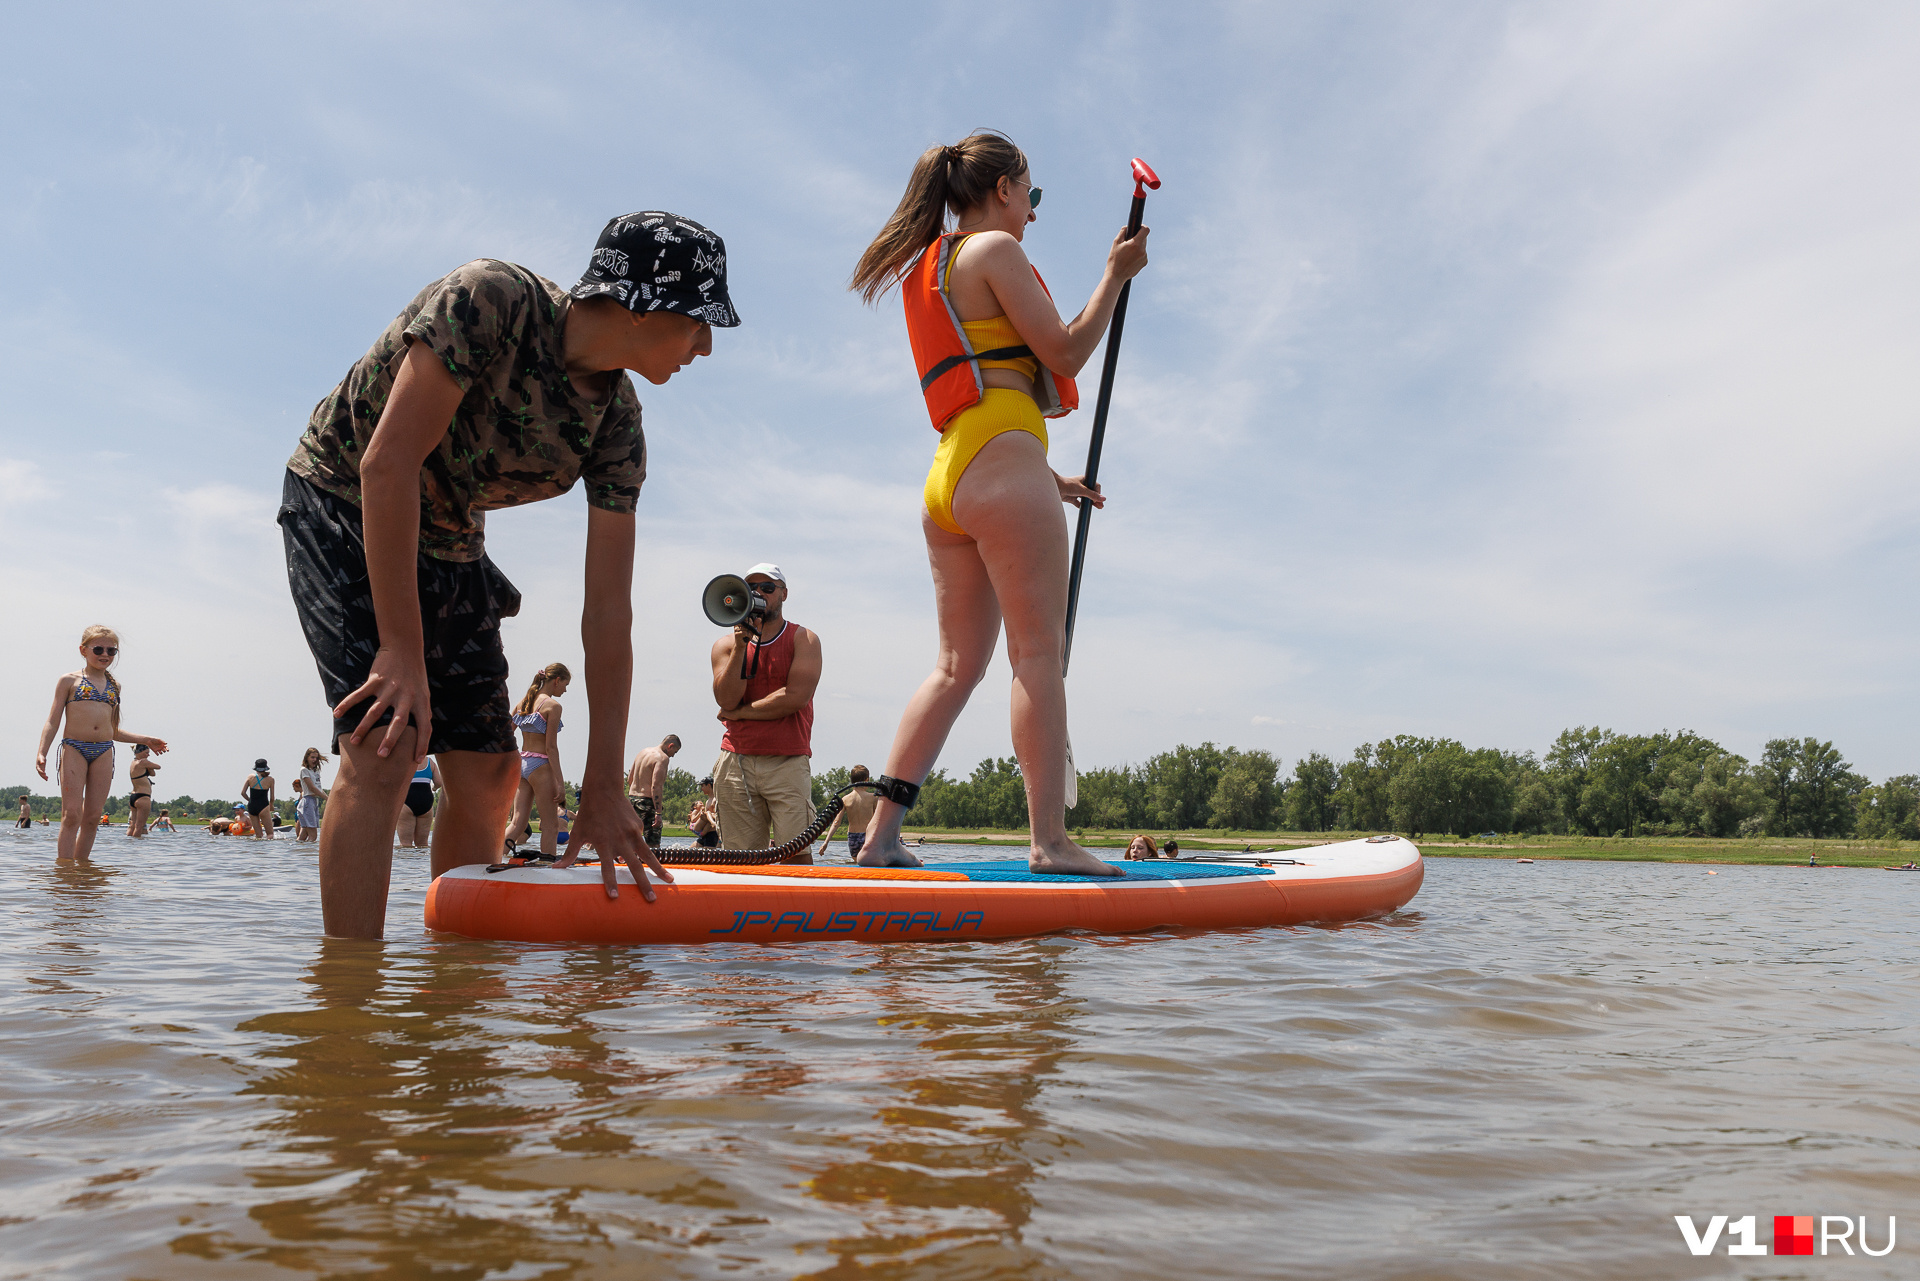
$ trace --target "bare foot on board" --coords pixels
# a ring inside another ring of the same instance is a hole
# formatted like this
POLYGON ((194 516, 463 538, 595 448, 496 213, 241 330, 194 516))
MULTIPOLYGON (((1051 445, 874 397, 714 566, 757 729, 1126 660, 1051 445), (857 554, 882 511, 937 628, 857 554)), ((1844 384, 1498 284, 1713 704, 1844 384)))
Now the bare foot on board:
POLYGON ((1124 869, 1104 862, 1070 840, 1062 839, 1058 844, 1050 846, 1034 845, 1030 851, 1029 869, 1034 873, 1110 877, 1125 876, 1124 869))
POLYGON ((901 842, 897 839, 885 845, 870 841, 864 846, 857 861, 858 866, 915 868, 923 866, 921 861, 907 850, 901 842))

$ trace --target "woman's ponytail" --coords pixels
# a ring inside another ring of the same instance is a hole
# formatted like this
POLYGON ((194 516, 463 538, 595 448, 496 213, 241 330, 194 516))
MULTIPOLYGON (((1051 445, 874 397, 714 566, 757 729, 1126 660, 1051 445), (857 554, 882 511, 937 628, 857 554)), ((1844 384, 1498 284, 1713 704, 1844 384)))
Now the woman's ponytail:
POLYGON ((542 669, 534 677, 526 693, 513 710, 514 716, 531 714, 542 689, 551 682, 570 679, 570 671, 563 663, 555 662, 542 669))
POLYGON ((1017 178, 1028 170, 1027 160, 1019 148, 1001 133, 987 131, 975 133, 955 145, 936 145, 921 153, 898 207, 860 258, 848 287, 870 304, 894 286, 943 229, 947 210, 957 216, 988 198, 1002 177, 1017 178))

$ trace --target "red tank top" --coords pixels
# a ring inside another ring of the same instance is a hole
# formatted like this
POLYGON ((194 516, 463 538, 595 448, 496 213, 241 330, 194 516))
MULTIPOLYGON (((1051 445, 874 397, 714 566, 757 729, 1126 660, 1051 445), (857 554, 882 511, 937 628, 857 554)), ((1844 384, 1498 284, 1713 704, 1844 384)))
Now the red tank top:
MULTIPOLYGON (((811 698, 804 707, 780 720, 768 721, 726 720, 721 750, 739 755, 762 756, 811 756, 810 735, 813 718, 813 706, 811 698)), ((781 632, 758 646, 758 671, 747 681, 745 701, 757 701, 786 685, 795 649, 794 627, 783 620, 781 632)))

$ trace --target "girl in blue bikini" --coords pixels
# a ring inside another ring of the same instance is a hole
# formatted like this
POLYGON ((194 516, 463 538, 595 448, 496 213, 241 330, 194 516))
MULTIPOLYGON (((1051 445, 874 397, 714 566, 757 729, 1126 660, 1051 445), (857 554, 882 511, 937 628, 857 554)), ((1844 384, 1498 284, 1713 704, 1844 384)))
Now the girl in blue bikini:
POLYGON ((158 755, 168 750, 164 739, 130 734, 119 727, 121 688, 108 670, 118 655, 118 636, 110 629, 96 624, 85 629, 80 642, 83 669, 64 675, 57 681, 52 707, 41 734, 36 768, 42 780, 48 779, 47 760, 64 716, 66 736, 60 739, 58 767, 62 806, 57 858, 88 861, 99 826, 101 813, 114 781, 114 742, 143 744, 158 755))
POLYGON ((541 849, 550 857, 557 853, 558 814, 564 798, 557 744, 562 708, 558 700, 570 684, 570 671, 564 664, 556 662, 536 673, 527 693, 512 710, 512 721, 522 735, 521 778, 512 815, 505 833, 505 845, 512 846, 526 831, 532 811, 537 805, 541 820, 541 849))

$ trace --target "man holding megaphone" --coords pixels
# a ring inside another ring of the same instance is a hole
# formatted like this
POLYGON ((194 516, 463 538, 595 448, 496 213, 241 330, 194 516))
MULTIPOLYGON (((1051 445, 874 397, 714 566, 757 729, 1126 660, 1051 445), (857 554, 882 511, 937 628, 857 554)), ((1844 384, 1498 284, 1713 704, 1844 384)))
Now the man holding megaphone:
MULTIPOLYGON (((743 581, 725 575, 710 584, 702 601, 711 620, 731 628, 712 648, 713 691, 725 729, 713 776, 720 826, 732 848, 763 849, 799 835, 813 817, 810 774, 812 701, 822 670, 822 647, 817 635, 783 617, 789 587, 779 566, 763 562, 748 571, 743 581)), ((804 850, 788 861, 812 862, 810 852, 804 850)))

